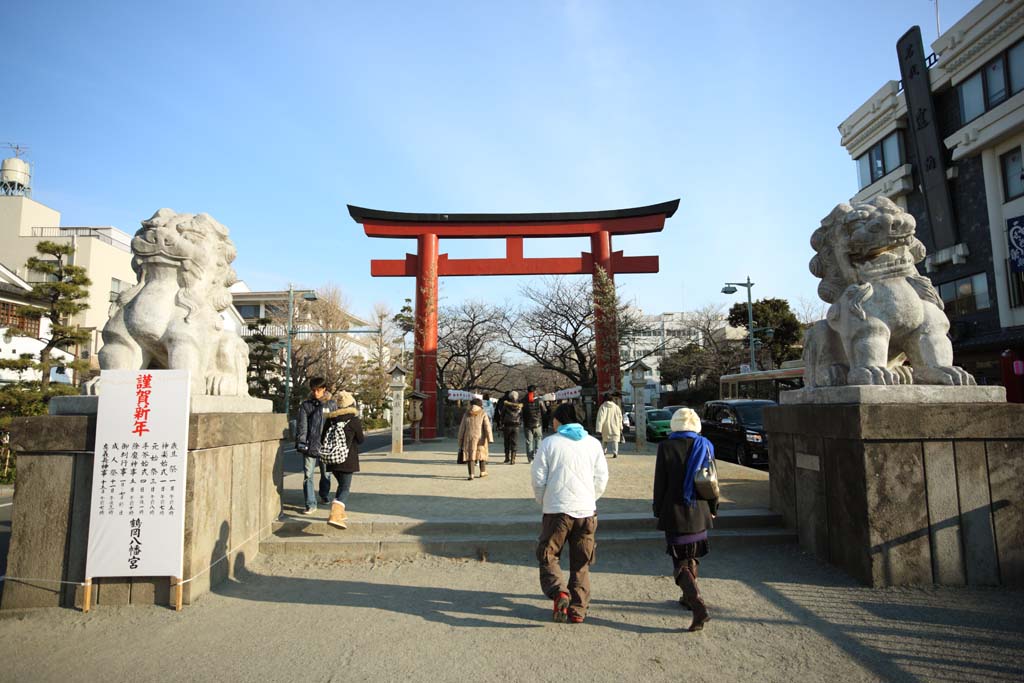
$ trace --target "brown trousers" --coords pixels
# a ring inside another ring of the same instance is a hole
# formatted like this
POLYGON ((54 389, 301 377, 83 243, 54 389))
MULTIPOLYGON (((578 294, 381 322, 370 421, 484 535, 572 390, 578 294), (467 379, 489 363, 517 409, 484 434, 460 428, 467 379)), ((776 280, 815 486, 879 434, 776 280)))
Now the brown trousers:
POLYGON ((594 560, 596 547, 597 516, 577 519, 565 514, 543 514, 542 528, 536 552, 540 570, 540 581, 542 590, 547 597, 554 599, 561 593, 568 593, 571 599, 570 612, 582 617, 586 615, 590 599, 589 569, 594 560), (562 550, 567 542, 569 547, 570 573, 568 585, 564 583, 559 561, 562 550))

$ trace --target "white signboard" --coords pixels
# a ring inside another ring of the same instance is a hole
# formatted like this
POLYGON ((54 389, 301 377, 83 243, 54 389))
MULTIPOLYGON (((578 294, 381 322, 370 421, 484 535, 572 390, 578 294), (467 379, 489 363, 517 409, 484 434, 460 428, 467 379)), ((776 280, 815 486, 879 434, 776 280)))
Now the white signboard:
POLYGON ((97 420, 86 577, 172 576, 182 578, 184 521, 189 409, 189 372, 182 370, 148 370, 140 371, 108 370, 102 372, 97 420))
POLYGON ((581 397, 581 386, 576 386, 570 388, 559 390, 555 392, 555 398, 559 400, 576 399, 581 397))
POLYGON ((482 394, 475 394, 469 391, 464 390, 450 389, 447 393, 448 400, 454 401, 471 400, 475 398, 482 398, 482 394))

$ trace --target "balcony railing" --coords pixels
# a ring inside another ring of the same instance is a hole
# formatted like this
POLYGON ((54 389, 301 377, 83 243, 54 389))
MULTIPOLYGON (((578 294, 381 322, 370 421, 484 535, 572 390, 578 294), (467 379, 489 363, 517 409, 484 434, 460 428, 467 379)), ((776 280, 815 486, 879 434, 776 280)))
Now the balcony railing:
POLYGON ((131 249, 130 245, 115 239, 106 234, 100 229, 92 227, 74 227, 47 226, 43 227, 32 227, 32 237, 56 237, 60 238, 71 237, 84 237, 96 239, 104 243, 126 252, 131 253, 131 249))

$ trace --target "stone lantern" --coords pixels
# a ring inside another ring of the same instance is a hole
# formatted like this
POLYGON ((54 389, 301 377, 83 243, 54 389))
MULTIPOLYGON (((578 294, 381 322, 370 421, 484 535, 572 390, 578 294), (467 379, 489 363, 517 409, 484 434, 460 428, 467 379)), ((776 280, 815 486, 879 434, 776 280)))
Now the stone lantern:
POLYGON ((646 439, 646 419, 644 390, 646 383, 646 375, 652 369, 641 360, 636 360, 630 368, 630 376, 633 395, 635 433, 635 451, 639 453, 644 451, 646 439))
POLYGON ((401 365, 397 364, 389 371, 390 379, 389 387, 392 393, 392 423, 391 454, 400 454, 404 452, 403 441, 404 413, 404 394, 406 386, 406 378, 407 372, 401 365))

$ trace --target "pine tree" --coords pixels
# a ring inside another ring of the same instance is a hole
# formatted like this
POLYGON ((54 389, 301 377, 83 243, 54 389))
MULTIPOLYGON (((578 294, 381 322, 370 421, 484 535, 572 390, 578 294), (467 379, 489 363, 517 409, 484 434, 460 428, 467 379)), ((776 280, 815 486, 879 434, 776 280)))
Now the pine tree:
POLYGON ((275 410, 283 412, 284 375, 285 371, 279 352, 281 343, 278 337, 267 334, 266 328, 273 322, 268 318, 260 318, 247 326, 250 331, 247 341, 249 348, 248 382, 251 395, 258 398, 265 398, 273 401, 275 410))
MULTIPOLYGON (((48 336, 38 336, 44 345, 36 358, 31 354, 22 354, 16 359, 0 359, 0 369, 13 371, 20 376, 17 381, 0 386, 0 439, 5 436, 7 426, 13 417, 46 414, 48 402, 52 396, 78 393, 76 388, 68 384, 50 384, 50 368, 59 365, 81 373, 88 369, 88 363, 77 359, 58 363, 53 358, 53 350, 66 350, 89 342, 90 332, 70 323, 72 317, 88 308, 86 301, 91 283, 83 268, 68 263, 74 253, 74 246, 42 240, 36 247, 39 256, 30 257, 26 263, 28 269, 44 276, 44 281, 33 284, 29 297, 39 303, 34 306, 22 306, 17 309, 17 315, 26 321, 49 322, 48 336), (30 371, 39 372, 39 379, 25 379, 24 375, 30 371)), ((8 328, 8 335, 33 338, 37 335, 13 325, 8 328)))

